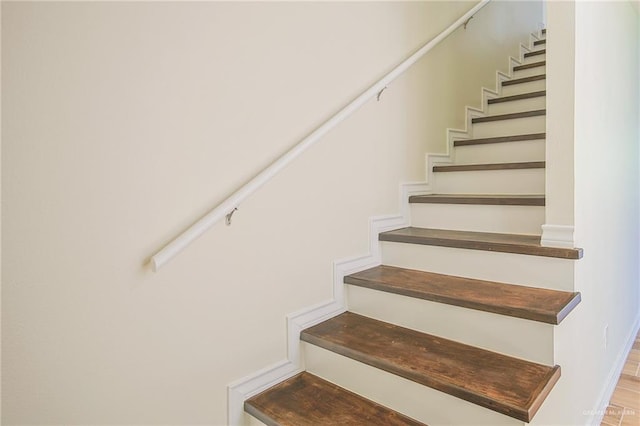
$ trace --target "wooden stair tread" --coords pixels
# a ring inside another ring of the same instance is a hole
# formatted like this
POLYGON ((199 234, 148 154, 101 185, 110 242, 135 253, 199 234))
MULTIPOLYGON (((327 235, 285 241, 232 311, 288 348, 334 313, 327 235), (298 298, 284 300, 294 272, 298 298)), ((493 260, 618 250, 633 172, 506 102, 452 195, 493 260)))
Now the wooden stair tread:
POLYGON ((546 74, 540 74, 542 75, 537 75, 514 79, 502 81, 502 86, 507 86, 525 83, 534 81, 545 80, 546 78, 546 74))
POLYGON ((530 421, 559 377, 560 366, 551 367, 511 357, 394 325, 347 312, 305 330, 301 334, 302 340, 364 363, 523 421, 530 421))
POLYGON ((541 44, 546 44, 546 39, 540 39, 542 40, 538 40, 534 41, 534 46, 543 45, 541 44))
POLYGON ((268 426, 302 426, 333 425, 362 426, 370 425, 401 426, 408 425, 419 426, 424 424, 349 391, 307 372, 303 372, 278 384, 267 390, 245 401, 245 411, 257 418, 268 426))
POLYGON ((543 29, 541 30, 542 34, 546 34, 546 29, 543 29))
POLYGON ((540 62, 535 62, 528 64, 524 64, 513 67, 513 71, 517 71, 522 70, 539 67, 542 66, 546 66, 546 61, 538 61, 540 62))
POLYGON ((581 248, 568 248, 548 247, 540 245, 540 236, 529 235, 478 232, 409 227, 405 227, 397 230, 380 233, 379 240, 384 241, 428 245, 457 248, 541 256, 569 259, 582 259, 583 252, 581 248))
POLYGON ((472 123, 480 123, 512 119, 524 118, 538 116, 542 116, 546 115, 546 109, 539 109, 541 110, 536 110, 520 112, 504 114, 487 116, 483 117, 476 117, 472 119, 472 123))
POLYGON ((536 133, 534 134, 527 134, 506 136, 483 138, 470 139, 462 140, 458 140, 454 141, 454 147, 464 146, 484 144, 499 143, 519 141, 524 141, 546 139, 546 133, 536 133))
POLYGON ((344 283, 416 298, 509 316, 558 325, 581 300, 580 293, 575 293, 515 285, 473 279, 433 273, 382 265, 360 272, 345 277, 344 283))
POLYGON ((480 164, 459 164, 435 166, 433 168, 433 172, 449 172, 472 171, 506 170, 533 169, 545 168, 545 161, 536 161, 532 162, 524 162, 502 163, 480 164))
POLYGON ((541 91, 531 92, 527 93, 509 96, 494 98, 488 100, 488 104, 493 104, 520 100, 546 96, 546 89, 541 91))
POLYGON ((504 195, 490 194, 486 195, 472 194, 429 194, 427 195, 414 195, 409 197, 409 203, 442 204, 462 204, 485 205, 501 205, 524 206, 545 206, 545 195, 504 195))
POLYGON ((525 58, 533 56, 543 55, 546 54, 546 49, 540 49, 542 50, 533 51, 525 53, 524 56, 525 58))

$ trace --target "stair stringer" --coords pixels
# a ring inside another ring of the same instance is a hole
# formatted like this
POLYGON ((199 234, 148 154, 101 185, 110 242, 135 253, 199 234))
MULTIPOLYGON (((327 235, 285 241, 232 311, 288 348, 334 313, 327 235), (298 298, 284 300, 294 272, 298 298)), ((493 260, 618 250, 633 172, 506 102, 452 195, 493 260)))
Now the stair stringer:
POLYGON ((409 197, 413 195, 421 195, 431 193, 431 187, 425 182, 414 182, 400 184, 400 214, 377 216, 369 218, 369 254, 357 257, 333 261, 333 298, 315 305, 287 315, 287 358, 248 375, 229 384, 227 388, 228 400, 227 408, 228 426, 241 426, 246 424, 244 408, 244 401, 253 396, 303 371, 305 366, 301 351, 300 331, 347 311, 344 293, 344 276, 381 265, 381 247, 377 237, 380 233, 409 226, 411 222, 410 213, 409 197))

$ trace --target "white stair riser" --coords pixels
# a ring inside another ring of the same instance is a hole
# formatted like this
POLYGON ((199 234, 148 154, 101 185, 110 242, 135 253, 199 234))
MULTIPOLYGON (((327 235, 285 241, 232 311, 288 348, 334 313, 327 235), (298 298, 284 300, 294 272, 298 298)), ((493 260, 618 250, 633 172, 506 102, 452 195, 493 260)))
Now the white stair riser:
POLYGON ((487 232, 530 234, 539 234, 541 227, 544 222, 544 206, 508 206, 486 205, 438 204, 411 204, 411 224, 416 227, 487 232))
POLYGON ((471 132, 473 138, 484 138, 509 135, 529 134, 546 132, 546 116, 539 116, 493 121, 472 124, 471 132))
POLYGON ((530 50, 535 51, 542 50, 546 49, 546 44, 533 45, 535 44, 532 41, 531 45, 530 50))
POLYGON ((512 101, 489 104, 488 102, 486 111, 488 115, 497 115, 518 112, 522 112, 542 109, 546 108, 546 96, 541 96, 539 97, 531 98, 512 101))
POLYGON ((524 64, 528 64, 534 62, 542 61, 546 60, 546 54, 542 54, 538 55, 531 56, 524 58, 524 54, 522 63, 524 64))
POLYGON ((463 164, 482 163, 524 162, 529 161, 545 161, 545 139, 540 140, 522 141, 461 146, 455 148, 455 162, 463 164))
POLYGON ((464 277, 566 291, 573 291, 572 287, 574 272, 574 261, 565 259, 475 250, 391 242, 381 242, 382 252, 382 263, 387 265, 464 277))
POLYGON ((447 424, 500 426, 525 425, 522 422, 417 383, 310 344, 304 343, 303 348, 307 370, 312 373, 383 405, 430 425, 447 424))
POLYGON ((500 353, 548 365, 553 365, 553 325, 444 304, 414 298, 355 286, 346 285, 349 311, 404 327, 500 353))
POLYGON ((545 192, 545 169, 523 169, 521 170, 501 170, 479 171, 451 172, 441 172, 433 173, 435 193, 446 194, 540 194, 545 192))
POLYGON ((267 426, 267 425, 254 417, 253 416, 246 413, 245 414, 245 425, 248 426, 267 426))
POLYGON ((502 85, 501 96, 509 96, 513 95, 533 92, 547 89, 546 88, 546 79, 529 82, 515 84, 506 86, 502 85))

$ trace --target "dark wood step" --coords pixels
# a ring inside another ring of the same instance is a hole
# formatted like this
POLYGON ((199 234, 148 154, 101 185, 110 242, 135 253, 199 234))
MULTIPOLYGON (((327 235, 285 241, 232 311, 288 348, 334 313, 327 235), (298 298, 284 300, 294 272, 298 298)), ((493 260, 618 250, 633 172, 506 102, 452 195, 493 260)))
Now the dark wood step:
POLYGON ((538 133, 534 134, 528 134, 507 136, 484 138, 471 139, 461 140, 457 140, 453 142, 455 147, 485 144, 500 143, 520 141, 538 140, 546 138, 546 133, 538 133))
POLYGON ((546 34, 546 29, 542 29, 542 34, 546 34))
POLYGON ((532 92, 502 97, 494 98, 488 100, 488 104, 493 104, 520 100, 546 96, 546 89, 541 91, 532 92))
POLYGON ((301 339, 307 342, 473 403, 526 422, 530 421, 560 376, 560 366, 551 367, 515 358, 423 333, 347 312, 301 332, 301 339))
POLYGON ((581 299, 580 293, 567 292, 507 284, 406 269, 383 265, 347 276, 343 281, 349 284, 425 300, 488 312, 536 321, 552 324, 558 324, 577 306, 581 299))
POLYGON ((509 86, 519 84, 536 81, 543 80, 547 79, 546 78, 546 74, 540 74, 542 75, 537 75, 525 77, 521 78, 502 81, 502 86, 509 86))
POLYGON ((546 45, 546 39, 540 39, 542 40, 538 40, 534 41, 534 46, 538 46, 544 44, 546 45))
POLYGON ((386 241, 457 248, 529 255, 570 259, 582 259, 583 252, 581 248, 563 248, 540 246, 540 236, 530 235, 491 233, 435 229, 425 228, 408 227, 397 230, 379 233, 379 241, 386 241))
POLYGON ((546 49, 540 49, 542 50, 533 51, 525 53, 524 56, 526 58, 534 56, 543 55, 547 54, 546 53, 546 49))
POLYGON ((439 204, 490 205, 517 206, 545 206, 545 195, 498 195, 492 194, 488 195, 470 194, 430 194, 428 195, 415 195, 409 197, 409 203, 439 204))
POLYGON ((407 425, 419 426, 424 424, 367 399, 307 372, 303 372, 247 400, 244 405, 246 411, 268 426, 302 426, 335 425, 360 426, 368 425, 401 426, 407 425))
POLYGON ((533 117, 538 116, 542 116, 546 115, 546 109, 540 109, 542 110, 537 110, 521 112, 505 114, 488 116, 482 117, 477 117, 472 119, 472 123, 482 123, 496 121, 514 119, 533 117))
POLYGON ((532 68, 534 68, 544 66, 546 66, 546 61, 538 61, 540 62, 535 62, 533 63, 520 65, 513 68, 513 72, 532 68))
POLYGON ((534 169, 545 168, 545 161, 536 161, 534 162, 526 162, 504 163, 482 164, 460 164, 437 166, 433 166, 433 172, 450 172, 473 171, 507 170, 530 169, 534 169))

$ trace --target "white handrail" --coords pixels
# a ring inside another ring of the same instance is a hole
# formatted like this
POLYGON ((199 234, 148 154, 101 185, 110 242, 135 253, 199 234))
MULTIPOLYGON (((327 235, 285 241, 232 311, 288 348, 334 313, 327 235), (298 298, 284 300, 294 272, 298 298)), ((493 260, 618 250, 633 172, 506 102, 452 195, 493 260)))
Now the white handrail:
POLYGON ((246 184, 151 257, 150 261, 152 269, 156 271, 163 266, 216 223, 233 211, 242 202, 267 182, 332 129, 380 92, 390 83, 403 73, 439 43, 487 4, 491 0, 482 0, 437 36, 431 40, 334 115, 277 160, 257 175, 246 184))

